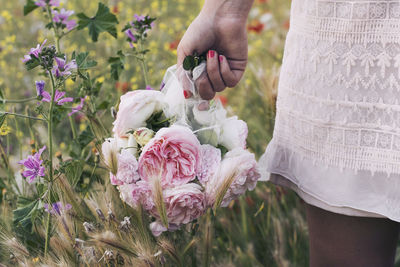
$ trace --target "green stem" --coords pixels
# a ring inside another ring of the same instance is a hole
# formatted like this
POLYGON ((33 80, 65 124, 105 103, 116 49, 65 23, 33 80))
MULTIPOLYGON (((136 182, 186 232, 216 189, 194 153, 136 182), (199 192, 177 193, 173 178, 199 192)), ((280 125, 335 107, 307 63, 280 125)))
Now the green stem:
POLYGON ((76 126, 73 120, 72 116, 69 116, 69 120, 72 132, 73 138, 75 140, 77 140, 77 133, 76 126))
POLYGON ((57 48, 57 52, 60 52, 59 45, 59 38, 57 30, 56 25, 53 20, 53 17, 51 11, 50 5, 47 5, 47 11, 50 21, 50 23, 52 23, 53 28, 56 41, 57 48))
POLYGON ((246 203, 243 197, 242 196, 239 200, 240 203, 241 217, 242 226, 243 230, 243 234, 245 238, 247 244, 248 236, 248 229, 247 218, 246 207, 246 203))
POLYGON ((13 174, 14 172, 11 167, 9 162, 8 155, 5 151, 0 141, 0 153, 2 157, 4 164, 7 170, 8 184, 11 188, 12 183, 14 185, 17 190, 19 194, 21 193, 17 184, 14 178, 13 174))
POLYGON ((37 100, 37 97, 31 97, 33 98, 21 99, 0 99, 0 103, 1 101, 3 104, 14 103, 24 103, 32 101, 37 100))
POLYGON ((34 117, 29 116, 15 113, 11 112, 0 112, 0 115, 5 114, 5 115, 9 115, 23 118, 35 120, 46 121, 45 119, 34 117))
MULTIPOLYGON (((49 180, 48 184, 49 204, 51 204, 51 198, 53 179, 53 142, 52 138, 53 138, 52 134, 53 134, 52 130, 53 126, 52 124, 53 120, 53 110, 54 106, 55 90, 55 85, 54 78, 51 72, 49 72, 49 75, 51 80, 52 88, 52 92, 49 110, 48 121, 48 135, 49 157, 49 180)), ((45 258, 48 252, 48 248, 50 236, 50 227, 51 223, 50 222, 51 218, 49 214, 46 227, 46 232, 45 247, 44 254, 45 258)))
POLYGON ((211 215, 212 217, 211 211, 209 208, 207 211, 206 217, 206 221, 204 235, 205 233, 204 240, 204 257, 203 266, 205 267, 209 267, 210 265, 211 260, 212 240, 212 233, 213 235, 212 229, 213 225, 212 224, 212 220, 211 215))
MULTIPOLYGON (((145 82, 146 84, 146 86, 151 84, 149 84, 149 83, 147 67, 145 61, 145 56, 143 53, 141 59, 139 59, 143 73, 145 82)), ((140 51, 143 51, 143 42, 144 41, 140 40, 139 45, 140 51)))
MULTIPOLYGON (((48 13, 50 20, 53 25, 54 36, 55 36, 57 52, 60 53, 61 53, 60 44, 60 39, 68 33, 63 34, 60 36, 57 31, 56 28, 56 26, 53 20, 53 18, 49 6, 48 8, 48 13)), ((76 140, 78 135, 77 136, 77 131, 76 126, 71 116, 69 116, 69 121, 72 133, 73 139, 76 140)), ((65 81, 63 84, 64 89, 65 91, 65 81)))
MULTIPOLYGON (((19 131, 19 127, 18 120, 14 117, 15 126, 16 130, 16 137, 19 148, 19 157, 22 158, 22 141, 21 143, 19 136, 18 138, 19 131)), ((15 108, 12 110, 15 111, 15 108)))
POLYGON ((51 221, 51 216, 50 212, 48 212, 47 217, 46 227, 46 231, 45 248, 44 256, 45 258, 48 252, 49 243, 50 237, 51 221))

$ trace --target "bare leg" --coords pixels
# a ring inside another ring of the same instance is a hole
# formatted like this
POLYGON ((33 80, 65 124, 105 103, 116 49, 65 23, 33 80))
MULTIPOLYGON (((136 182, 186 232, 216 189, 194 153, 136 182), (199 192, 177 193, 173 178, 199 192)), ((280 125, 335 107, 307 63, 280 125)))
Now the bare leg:
POLYGON ((348 216, 327 211, 305 203, 309 230, 310 246, 310 267, 389 267, 394 266, 394 260, 399 233, 400 223, 384 218, 375 218, 348 216))

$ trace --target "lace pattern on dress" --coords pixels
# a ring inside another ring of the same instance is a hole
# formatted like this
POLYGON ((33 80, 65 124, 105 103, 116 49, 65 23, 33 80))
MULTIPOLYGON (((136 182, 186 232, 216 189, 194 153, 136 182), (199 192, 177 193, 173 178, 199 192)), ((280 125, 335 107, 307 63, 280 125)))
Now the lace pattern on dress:
POLYGON ((283 61, 279 83, 279 90, 277 102, 277 115, 274 136, 277 141, 288 145, 303 156, 315 161, 319 160, 326 164, 356 170, 368 170, 372 172, 396 173, 400 174, 400 1, 327 1, 305 0, 292 2, 291 26, 287 36, 283 61))

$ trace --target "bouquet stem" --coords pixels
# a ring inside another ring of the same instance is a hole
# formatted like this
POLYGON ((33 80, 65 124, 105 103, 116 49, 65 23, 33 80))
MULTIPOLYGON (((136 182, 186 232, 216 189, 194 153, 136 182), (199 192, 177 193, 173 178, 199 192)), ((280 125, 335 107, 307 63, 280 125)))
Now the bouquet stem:
POLYGON ((207 211, 205 228, 204 245, 205 250, 204 253, 204 259, 203 266, 205 267, 209 267, 210 265, 211 258, 212 242, 212 222, 211 215, 212 217, 211 211, 209 208, 207 211))

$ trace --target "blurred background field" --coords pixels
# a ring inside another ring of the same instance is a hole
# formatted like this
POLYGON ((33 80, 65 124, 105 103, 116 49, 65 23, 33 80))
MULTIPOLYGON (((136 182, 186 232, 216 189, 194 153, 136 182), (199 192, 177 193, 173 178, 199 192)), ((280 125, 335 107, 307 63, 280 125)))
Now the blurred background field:
MULTIPOLYGON (((295 194, 270 184, 261 182, 254 191, 222 210, 217 219, 214 231, 214 241, 212 249, 212 261, 214 266, 308 266, 308 247, 306 222, 303 207, 295 194)), ((119 81, 112 80, 106 61, 110 56, 115 56, 118 50, 129 48, 121 31, 124 25, 136 14, 147 14, 157 18, 146 45, 150 51, 147 56, 150 84, 154 88, 159 88, 166 68, 176 63, 176 49, 180 39, 190 23, 198 13, 202 5, 202 1, 190 0, 112 0, 104 2, 118 18, 118 40, 102 33, 97 43, 93 44, 86 31, 73 31, 61 42, 61 47, 68 55, 75 51, 88 51, 98 62, 92 75, 98 81, 103 83, 101 97, 115 104, 120 95, 130 90, 140 89, 146 86, 142 78, 139 63, 128 57, 119 81)), ((218 96, 230 111, 248 123, 249 131, 248 147, 259 157, 263 153, 268 142, 271 138, 273 129, 278 78, 286 32, 289 27, 289 16, 290 0, 256 0, 248 21, 249 45, 249 64, 244 77, 236 88, 227 90, 218 96)), ((41 11, 36 11, 26 17, 22 16, 25 0, 1 1, 0 8, 0 87, 7 99, 17 99, 35 96, 34 83, 41 71, 27 72, 20 60, 27 51, 47 38, 49 42, 54 43, 52 32, 45 29, 41 11)), ((16 163, 30 152, 29 140, 37 138, 45 143, 45 128, 36 127, 34 132, 29 132, 25 121, 8 118, 1 128, 0 135, 1 147, 9 157, 10 164, 16 174, 22 169, 16 163)), ((8 192, 9 188, 2 185, 1 219, 3 227, 11 231, 9 224, 13 216, 11 212, 16 206, 16 200, 8 192)), ((55 140, 58 145, 57 150, 66 155, 71 138, 68 119, 60 123, 56 129, 55 140)), ((61 7, 88 14, 95 14, 98 1, 61 0, 61 7)), ((83 171, 79 183, 86 193, 91 190, 91 176, 83 171)), ((80 134, 88 128, 88 122, 82 117, 76 116, 75 121, 80 134)), ((10 252, 2 245, 1 252, 1 263, 10 264, 10 252)), ((108 109, 100 114, 104 124, 110 128, 112 119, 108 109)), ((74 92, 74 83, 69 80, 66 85, 67 91, 74 92)), ((15 111, 24 113, 25 108, 24 104, 18 104, 15 111)), ((5 177, 6 170, 2 161, 0 177, 5 177)))

